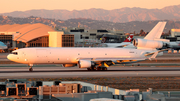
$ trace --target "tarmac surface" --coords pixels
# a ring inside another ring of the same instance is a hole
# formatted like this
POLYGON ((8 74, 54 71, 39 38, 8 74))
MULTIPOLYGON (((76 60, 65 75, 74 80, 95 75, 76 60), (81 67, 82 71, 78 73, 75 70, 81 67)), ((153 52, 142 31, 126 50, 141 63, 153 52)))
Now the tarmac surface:
POLYGON ((108 71, 87 71, 86 69, 82 69, 77 67, 68 68, 60 67, 35 67, 33 68, 33 72, 29 72, 29 71, 28 67, 1 67, 0 70, 0 78, 45 78, 70 77, 113 77, 138 76, 142 76, 146 77, 151 76, 180 76, 180 67, 168 66, 170 67, 160 67, 152 66, 147 67, 141 66, 142 67, 130 66, 126 66, 122 67, 118 66, 113 66, 115 67, 110 67, 109 66, 108 71))

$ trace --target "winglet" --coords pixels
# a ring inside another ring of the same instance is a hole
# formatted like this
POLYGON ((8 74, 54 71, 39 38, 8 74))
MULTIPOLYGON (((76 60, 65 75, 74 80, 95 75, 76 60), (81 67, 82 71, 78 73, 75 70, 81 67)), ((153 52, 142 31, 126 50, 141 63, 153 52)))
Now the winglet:
POLYGON ((156 58, 156 56, 158 55, 159 52, 161 52, 168 50, 171 48, 163 49, 163 50, 160 50, 152 53, 145 54, 145 56, 149 56, 149 55, 152 55, 152 56, 149 58, 150 61, 151 59, 156 58), (153 54, 153 55, 152 54, 153 54))
POLYGON ((157 56, 159 51, 157 51, 148 59, 151 60, 155 58, 157 57, 155 56, 157 56))

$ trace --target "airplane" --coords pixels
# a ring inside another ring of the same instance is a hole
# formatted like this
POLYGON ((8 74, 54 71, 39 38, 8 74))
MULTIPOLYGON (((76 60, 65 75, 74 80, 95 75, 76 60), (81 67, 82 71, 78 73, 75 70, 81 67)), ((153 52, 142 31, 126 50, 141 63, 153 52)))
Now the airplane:
POLYGON ((168 49, 160 50, 156 50, 156 48, 160 48, 164 46, 163 41, 158 41, 154 39, 158 37, 159 36, 160 37, 165 26, 166 22, 159 22, 144 39, 137 39, 133 40, 133 46, 134 44, 137 48, 138 49, 118 48, 107 48, 103 47, 103 48, 98 47, 94 48, 87 48, 81 47, 83 48, 71 47, 54 47, 56 48, 50 47, 43 47, 23 48, 14 51, 6 57, 10 60, 19 63, 27 64, 30 66, 29 71, 33 71, 33 67, 32 69, 33 64, 61 64, 65 67, 70 67, 77 66, 77 64, 79 68, 87 68, 87 70, 107 70, 107 66, 108 67, 117 63, 129 63, 141 61, 148 59, 150 60, 154 58, 158 55, 163 55, 163 51, 168 49), (151 34, 153 35, 148 35, 151 34))
POLYGON ((172 49, 179 50, 180 48, 180 41, 176 41, 174 42, 169 42, 169 47, 172 49))
POLYGON ((126 40, 120 43, 104 43, 107 39, 107 37, 103 36, 102 39, 102 43, 106 45, 106 47, 123 47, 128 45, 132 43, 131 42, 133 39, 133 34, 131 34, 125 39, 126 40))
POLYGON ((0 40, 0 49, 7 49, 7 45, 6 45, 2 42, 0 40))

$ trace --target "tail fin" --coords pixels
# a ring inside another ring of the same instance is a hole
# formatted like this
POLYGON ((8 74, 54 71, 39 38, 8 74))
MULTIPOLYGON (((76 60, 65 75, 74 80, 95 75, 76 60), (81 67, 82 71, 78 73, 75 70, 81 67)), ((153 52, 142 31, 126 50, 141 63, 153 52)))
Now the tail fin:
POLYGON ((133 38, 133 34, 130 34, 126 39, 124 42, 131 42, 133 38))
POLYGON ((149 35, 145 35, 147 36, 143 39, 153 40, 158 39, 160 39, 160 37, 163 31, 166 24, 166 22, 160 22, 147 34, 149 35))
POLYGON ((107 38, 108 37, 102 37, 101 39, 101 43, 105 43, 107 38))

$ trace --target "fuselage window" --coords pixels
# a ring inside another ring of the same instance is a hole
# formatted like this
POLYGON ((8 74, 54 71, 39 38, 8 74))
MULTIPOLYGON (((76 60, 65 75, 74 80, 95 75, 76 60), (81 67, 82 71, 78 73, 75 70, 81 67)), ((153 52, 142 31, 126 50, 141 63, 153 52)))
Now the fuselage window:
POLYGON ((11 54, 18 55, 18 53, 16 52, 11 52, 13 53, 11 54))

